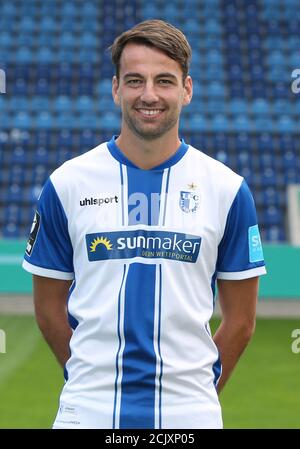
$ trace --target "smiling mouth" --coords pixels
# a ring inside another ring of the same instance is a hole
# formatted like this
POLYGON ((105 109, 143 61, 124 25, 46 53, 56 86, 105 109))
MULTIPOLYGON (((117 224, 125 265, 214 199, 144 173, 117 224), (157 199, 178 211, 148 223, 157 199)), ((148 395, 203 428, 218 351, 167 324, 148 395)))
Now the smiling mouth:
POLYGON ((160 115, 164 110, 162 109, 146 109, 140 108, 135 110, 143 116, 149 118, 149 117, 154 118, 160 115))

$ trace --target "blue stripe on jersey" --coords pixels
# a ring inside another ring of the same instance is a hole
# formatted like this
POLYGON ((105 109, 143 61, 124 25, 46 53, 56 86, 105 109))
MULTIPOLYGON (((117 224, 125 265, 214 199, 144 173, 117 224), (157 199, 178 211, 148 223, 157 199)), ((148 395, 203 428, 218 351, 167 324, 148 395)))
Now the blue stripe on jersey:
MULTIPOLYGON (((77 319, 72 315, 70 314, 68 306, 69 301, 73 291, 74 291, 76 285, 76 281, 75 278, 69 290, 69 292, 67 302, 67 307, 68 321, 70 326, 74 331, 78 325, 79 324, 77 319)), ((64 366, 64 375, 65 381, 67 381, 69 376, 68 377, 68 372, 66 366, 64 366)))
POLYGON ((158 225, 160 203, 160 197, 162 182, 163 170, 154 171, 148 170, 141 170, 127 166, 128 184, 128 201, 129 225, 142 224, 158 225))
POLYGON ((25 260, 33 265, 48 269, 71 273, 74 271, 73 264, 73 250, 68 231, 68 223, 66 215, 60 200, 52 183, 50 177, 45 184, 38 202, 37 209, 40 215, 40 226, 31 255, 25 254, 25 260))
POLYGON ((162 426, 162 384, 163 366, 163 362, 161 354, 160 340, 161 332, 161 315, 162 293, 162 267, 160 263, 159 268, 159 308, 158 329, 158 349, 160 360, 160 364, 159 385, 159 427, 161 430, 162 426))
POLYGON ((253 227, 257 225, 257 219, 254 201, 251 193, 245 181, 243 181, 238 191, 228 214, 225 230, 222 240, 219 245, 217 264, 217 272, 231 272, 242 271, 258 267, 264 266, 265 264, 263 260, 252 262, 249 252, 249 228, 253 227))
MULTIPOLYGON (((156 275, 156 265, 152 264, 134 263, 129 265, 125 288, 124 321, 124 333, 125 345, 123 355, 123 372, 121 392, 120 421, 120 428, 155 428, 156 356, 154 345, 155 293, 156 275)), ((128 201, 129 225, 142 224, 158 225, 160 204, 159 197, 161 191, 163 171, 140 170, 133 167, 127 166, 128 192, 128 201), (156 202, 152 203, 153 195, 156 202)))
POLYGON ((155 412, 154 408, 155 404, 155 392, 156 358, 153 342, 154 332, 155 284, 155 265, 134 263, 130 265, 126 282, 125 291, 125 301, 124 324, 125 347, 123 354, 123 370, 120 417, 120 428, 154 428, 155 422, 155 412))
POLYGON ((163 227, 165 224, 166 213, 167 205, 168 195, 169 183, 171 168, 172 167, 169 167, 167 172, 166 189, 166 195, 164 208, 163 219, 163 227))
POLYGON ((221 363, 220 354, 218 358, 216 361, 213 365, 214 380, 214 384, 216 388, 218 382, 221 375, 221 363))
POLYGON ((121 199, 122 217, 122 226, 126 225, 125 224, 124 219, 124 179, 122 169, 122 165, 120 162, 120 169, 121 187, 121 199))
POLYGON ((121 308, 121 294, 125 276, 126 270, 126 265, 124 265, 123 270, 123 274, 120 288, 118 298, 118 335, 119 345, 116 358, 116 369, 115 390, 114 406, 113 419, 113 424, 112 428, 115 429, 116 427, 116 414, 117 396, 117 392, 119 376, 119 359, 122 341, 121 340, 120 320, 121 308))
MULTIPOLYGON (((70 326, 74 331, 78 325, 79 324, 77 319, 72 315, 70 314, 69 309, 67 309, 68 315, 68 321, 70 326)), ((75 288, 76 284, 76 280, 74 280, 69 290, 68 298, 67 303, 69 303, 71 295, 75 288)))

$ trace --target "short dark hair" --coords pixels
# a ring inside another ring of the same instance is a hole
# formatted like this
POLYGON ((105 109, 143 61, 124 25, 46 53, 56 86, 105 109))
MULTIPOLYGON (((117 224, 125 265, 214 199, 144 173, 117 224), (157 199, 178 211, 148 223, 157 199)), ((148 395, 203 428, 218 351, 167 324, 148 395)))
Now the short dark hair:
POLYGON ((177 28, 164 21, 155 19, 153 20, 147 20, 140 23, 118 36, 110 47, 111 53, 112 61, 116 68, 116 76, 119 80, 120 66, 120 61, 123 49, 130 42, 141 44, 159 49, 165 53, 171 58, 179 63, 183 73, 183 81, 188 74, 192 51, 190 46, 184 34, 177 28))

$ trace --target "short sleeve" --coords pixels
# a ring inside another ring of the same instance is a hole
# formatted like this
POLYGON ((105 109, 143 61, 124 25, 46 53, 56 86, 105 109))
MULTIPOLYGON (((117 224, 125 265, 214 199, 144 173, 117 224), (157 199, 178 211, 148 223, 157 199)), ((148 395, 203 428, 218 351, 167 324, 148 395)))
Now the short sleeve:
POLYGON ((217 269, 217 278, 222 279, 235 280, 248 278, 264 274, 266 273, 262 246, 259 231, 255 206, 252 195, 246 182, 243 181, 238 191, 230 209, 227 218, 224 234, 218 248, 217 269))
POLYGON ((68 224, 66 215, 60 200, 50 178, 49 178, 44 187, 40 196, 34 218, 26 248, 23 264, 23 268, 33 274, 41 276, 66 280, 70 280, 74 278, 73 260, 73 249, 68 230, 68 224))

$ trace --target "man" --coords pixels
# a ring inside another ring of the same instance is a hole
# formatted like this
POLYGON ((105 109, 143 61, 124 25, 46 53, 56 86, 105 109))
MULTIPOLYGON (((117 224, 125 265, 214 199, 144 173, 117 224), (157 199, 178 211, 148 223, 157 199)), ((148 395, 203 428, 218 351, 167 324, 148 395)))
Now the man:
POLYGON ((228 168, 187 144, 177 136, 181 108, 190 103, 192 96, 192 80, 188 73, 191 50, 185 36, 177 29, 163 21, 151 20, 139 24, 116 39, 111 49, 116 71, 112 84, 113 99, 122 111, 121 135, 66 163, 52 174, 43 189, 25 255, 24 268, 34 274, 34 297, 37 321, 43 334, 65 371, 66 382, 63 389, 54 428, 222 428, 222 420, 218 393, 224 385, 253 333, 259 276, 265 271, 253 199, 244 180, 228 168), (216 278, 223 316, 221 324, 213 339, 208 324, 213 312, 216 278))

